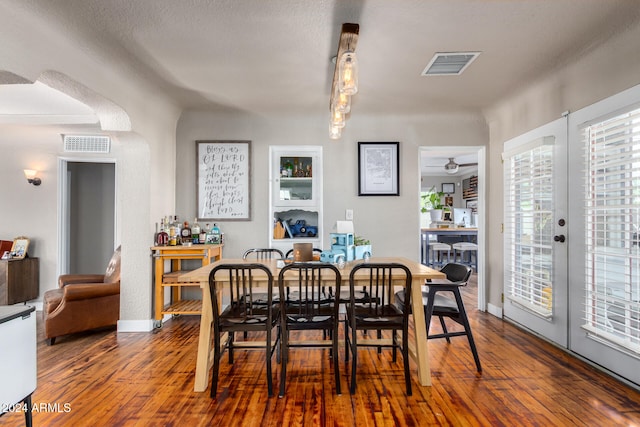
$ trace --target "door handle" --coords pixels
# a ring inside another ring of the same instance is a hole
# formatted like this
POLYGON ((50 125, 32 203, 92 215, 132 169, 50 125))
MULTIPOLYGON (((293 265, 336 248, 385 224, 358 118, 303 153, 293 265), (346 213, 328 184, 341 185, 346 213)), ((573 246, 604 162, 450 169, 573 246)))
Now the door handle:
POLYGON ((554 237, 554 241, 562 243, 565 242, 566 239, 564 235, 557 235, 555 236, 554 237))

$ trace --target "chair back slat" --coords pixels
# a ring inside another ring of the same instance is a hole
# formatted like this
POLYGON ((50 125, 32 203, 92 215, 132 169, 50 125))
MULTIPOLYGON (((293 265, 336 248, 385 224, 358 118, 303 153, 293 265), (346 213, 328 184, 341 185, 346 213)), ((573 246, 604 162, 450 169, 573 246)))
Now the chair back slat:
POLYGON ((285 259, 284 253, 280 250, 275 248, 251 248, 246 251, 243 255, 242 259, 248 259, 249 257, 253 257, 258 260, 275 259, 285 259))

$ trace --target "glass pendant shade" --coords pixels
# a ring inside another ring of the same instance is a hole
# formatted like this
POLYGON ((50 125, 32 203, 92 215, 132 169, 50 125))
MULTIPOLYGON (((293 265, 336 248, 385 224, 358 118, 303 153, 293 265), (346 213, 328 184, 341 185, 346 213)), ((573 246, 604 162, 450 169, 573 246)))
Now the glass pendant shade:
POLYGON ((330 126, 329 137, 334 140, 339 139, 341 136, 342 128, 335 127, 331 124, 330 126))
POLYGON ((334 127, 338 128, 342 128, 346 125, 344 114, 337 109, 335 105, 333 105, 331 109, 331 118, 330 122, 333 128, 334 127))
POLYGON ((347 51, 342 56, 339 61, 338 70, 339 81, 338 82, 338 88, 341 93, 351 96, 357 93, 358 89, 358 67, 355 52, 347 51))
POLYGON ((337 86, 334 95, 335 108, 342 113, 347 114, 350 112, 350 103, 351 97, 348 95, 339 91, 337 86))

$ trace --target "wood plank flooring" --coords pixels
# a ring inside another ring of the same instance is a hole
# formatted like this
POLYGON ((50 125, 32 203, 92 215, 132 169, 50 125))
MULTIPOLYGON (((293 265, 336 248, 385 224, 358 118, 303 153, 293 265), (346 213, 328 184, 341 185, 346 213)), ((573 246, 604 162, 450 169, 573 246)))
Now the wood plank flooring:
MULTIPOLYGON (((221 364, 221 375, 217 398, 212 400, 207 393, 194 393, 193 388, 199 321, 198 316, 180 316, 169 321, 156 333, 120 333, 110 330, 59 338, 54 346, 46 347, 41 332, 38 337, 38 387, 32 399, 39 410, 33 414, 34 426, 279 426, 283 425, 320 426, 516 426, 640 426, 640 392, 621 383, 549 344, 475 308, 474 298, 465 297, 484 372, 477 374, 466 338, 454 338, 450 345, 443 340, 429 341, 433 387, 421 387, 413 380, 413 397, 406 397, 401 358, 393 364, 390 351, 362 350, 359 357, 357 394, 351 396, 348 391, 349 368, 342 361, 340 365, 343 394, 337 397, 333 381, 333 368, 326 350, 292 350, 285 398, 277 398, 280 368, 273 358, 275 397, 267 398, 263 352, 239 351, 233 366, 229 365, 225 356, 221 364)), ((0 426, 24 426, 23 413, 8 413, 0 418, 0 426)), ((472 285, 467 293, 476 294, 472 285)))

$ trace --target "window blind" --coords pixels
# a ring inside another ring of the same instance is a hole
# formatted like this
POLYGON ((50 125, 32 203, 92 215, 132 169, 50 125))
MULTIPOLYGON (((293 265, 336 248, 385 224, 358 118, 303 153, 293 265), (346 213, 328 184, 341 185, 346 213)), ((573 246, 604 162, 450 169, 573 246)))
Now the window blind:
POLYGON ((553 151, 554 137, 544 137, 505 152, 505 204, 505 227, 504 232, 506 297, 526 309, 544 317, 552 317, 553 276, 553 261, 552 254, 554 197, 553 184, 553 151))
POLYGON ((585 159, 584 190, 585 234, 586 250, 584 322, 583 328, 607 344, 617 347, 621 346, 636 354, 640 353, 640 243, 639 239, 640 215, 640 109, 634 109, 603 121, 584 126, 581 130, 585 159))

